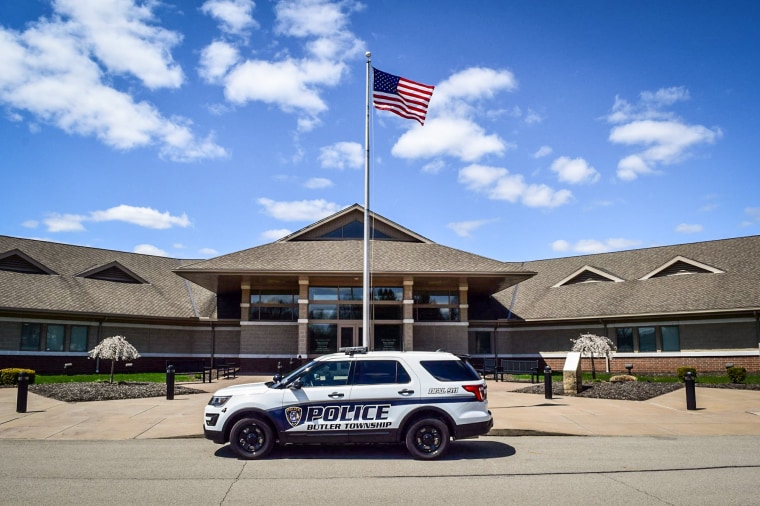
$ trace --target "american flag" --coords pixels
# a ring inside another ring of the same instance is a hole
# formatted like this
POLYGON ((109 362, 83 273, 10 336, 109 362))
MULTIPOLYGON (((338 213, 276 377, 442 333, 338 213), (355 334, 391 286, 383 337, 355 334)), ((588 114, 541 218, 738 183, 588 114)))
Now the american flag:
POLYGON ((424 125, 428 104, 433 92, 434 86, 427 85, 408 80, 373 68, 374 73, 373 86, 373 105, 377 109, 390 111, 404 118, 417 120, 420 124, 424 125))

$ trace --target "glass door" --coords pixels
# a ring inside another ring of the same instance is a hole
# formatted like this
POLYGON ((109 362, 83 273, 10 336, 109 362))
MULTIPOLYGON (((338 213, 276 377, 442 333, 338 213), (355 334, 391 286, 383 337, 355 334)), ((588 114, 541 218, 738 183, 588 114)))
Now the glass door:
POLYGON ((339 348, 350 347, 355 347, 362 346, 362 326, 358 324, 350 324, 348 325, 341 325, 339 328, 339 348))

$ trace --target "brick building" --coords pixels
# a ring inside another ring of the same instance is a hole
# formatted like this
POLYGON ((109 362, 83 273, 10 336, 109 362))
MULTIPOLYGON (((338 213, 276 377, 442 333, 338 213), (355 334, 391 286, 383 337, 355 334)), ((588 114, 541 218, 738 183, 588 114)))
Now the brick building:
MULTIPOLYGON (((371 327, 367 341, 372 349, 432 350, 441 348, 474 357, 535 358, 555 368, 560 367, 573 339, 585 331, 608 336, 619 347, 609 370, 623 371, 626 364, 633 364, 635 372, 673 372, 677 366, 692 365, 701 371, 721 371, 728 362, 760 371, 760 236, 528 262, 502 262, 439 245, 379 215, 371 214, 371 327)), ((197 360, 206 363, 235 362, 246 372, 273 372, 277 365, 362 343, 363 208, 357 204, 272 243, 206 260, 182 260, 0 236, 0 367, 19 366, 46 372, 61 371, 65 363, 79 371, 93 371, 98 365, 86 356, 99 340, 117 334, 124 335, 143 355, 134 364, 134 369, 164 370, 167 360, 197 360)))

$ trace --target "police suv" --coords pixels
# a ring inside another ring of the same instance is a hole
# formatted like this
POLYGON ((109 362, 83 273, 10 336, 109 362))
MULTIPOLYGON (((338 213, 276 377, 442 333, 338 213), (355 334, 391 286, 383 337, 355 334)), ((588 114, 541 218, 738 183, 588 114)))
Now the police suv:
POLYGON ((246 460, 265 457, 276 444, 307 443, 403 443, 416 459, 436 459, 445 453, 451 440, 485 435, 494 424, 487 403, 486 383, 469 363, 452 354, 444 352, 369 352, 364 348, 345 348, 343 352, 319 357, 283 377, 276 375, 271 382, 237 385, 217 390, 204 410, 204 436, 219 444, 229 442, 236 455, 246 460))

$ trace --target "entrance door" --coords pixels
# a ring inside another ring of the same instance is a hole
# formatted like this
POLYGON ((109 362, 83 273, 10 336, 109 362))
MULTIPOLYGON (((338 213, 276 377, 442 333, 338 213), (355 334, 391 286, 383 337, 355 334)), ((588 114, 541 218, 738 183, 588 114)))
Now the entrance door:
POLYGON ((348 347, 353 347, 362 346, 362 326, 357 324, 352 325, 341 325, 339 329, 339 348, 348 347))

